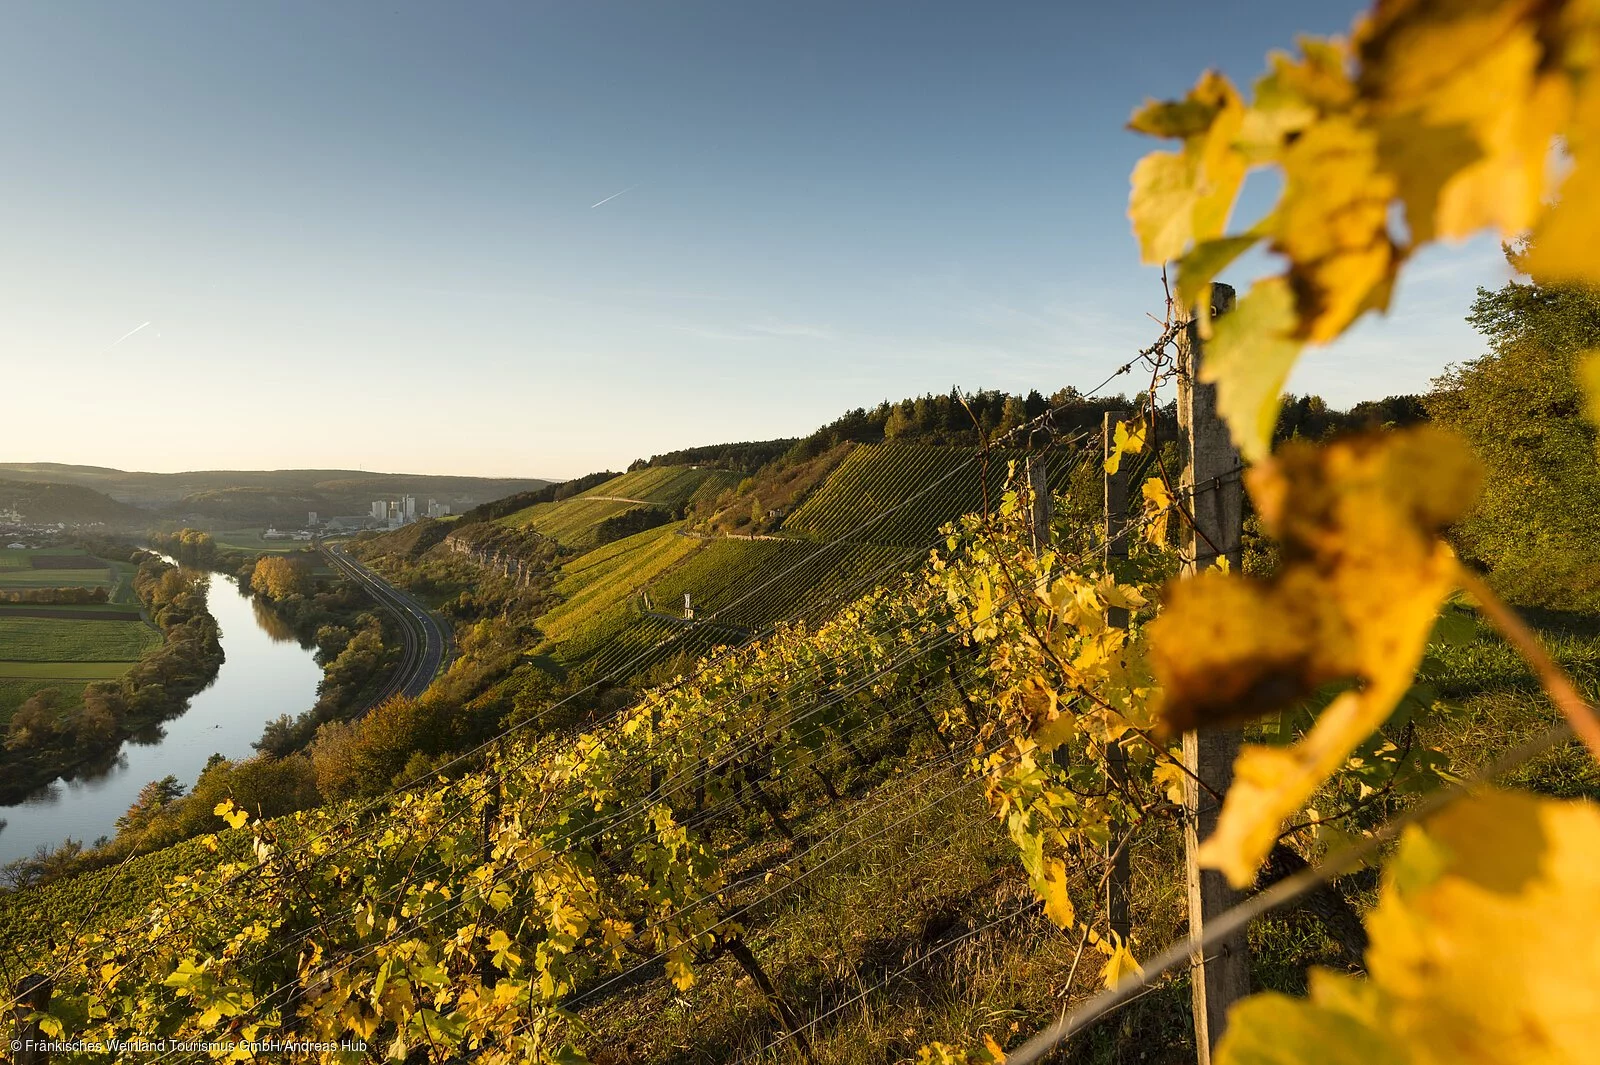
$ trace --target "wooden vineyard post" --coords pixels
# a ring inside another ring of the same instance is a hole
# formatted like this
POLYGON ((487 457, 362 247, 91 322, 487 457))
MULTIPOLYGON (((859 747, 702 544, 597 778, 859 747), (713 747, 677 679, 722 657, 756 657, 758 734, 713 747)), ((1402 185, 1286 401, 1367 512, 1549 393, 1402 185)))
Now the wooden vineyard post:
MULTIPOLYGON (((1114 562, 1128 556, 1126 536, 1129 467, 1120 463, 1116 473, 1106 472, 1104 482, 1104 507, 1105 565, 1108 572, 1115 572, 1114 562)), ((1111 866, 1106 878, 1105 903, 1109 928, 1126 943, 1131 933, 1129 902, 1131 867, 1129 851, 1115 834, 1106 847, 1111 866)), ((1108 771, 1114 784, 1121 786, 1126 774, 1126 753, 1120 742, 1110 746, 1107 752, 1108 771)), ((1107 411, 1103 417, 1103 455, 1108 458, 1112 452, 1115 426, 1126 415, 1107 411)), ((1107 607, 1107 622, 1109 626, 1126 629, 1129 621, 1127 608, 1107 607)))
POLYGON ((52 993, 50 978, 40 974, 32 974, 18 981, 14 989, 15 998, 14 1013, 16 1045, 13 1049, 13 1061, 18 1065, 47 1065, 50 1057, 49 1051, 39 1045, 44 1038, 39 1022, 26 1020, 31 1013, 47 1011, 52 993))
POLYGON ((1040 554, 1049 547, 1052 521, 1052 499, 1048 485, 1047 468, 1043 457, 1031 456, 1026 461, 1026 475, 1029 486, 1030 502, 1029 516, 1035 554, 1040 554))
MULTIPOLYGON (((1198 380, 1203 351, 1198 322, 1192 319, 1177 337, 1179 431, 1187 447, 1187 465, 1182 476, 1179 501, 1194 523, 1184 531, 1185 576, 1192 576, 1225 560, 1235 573, 1242 563, 1243 490, 1240 475, 1241 459, 1216 408, 1216 387, 1198 380)), ((1196 859, 1200 843, 1214 832, 1223 796, 1229 787, 1241 737, 1239 729, 1209 729, 1183 735, 1183 761, 1189 772, 1186 787, 1185 847, 1190 937, 1198 941, 1211 919, 1233 907, 1240 897, 1217 870, 1200 868, 1196 859)), ((1192 1008, 1199 1065, 1210 1065, 1232 1004, 1249 993, 1249 960, 1246 940, 1242 931, 1214 945, 1207 956, 1197 951, 1191 958, 1192 1008)), ((1211 285, 1211 314, 1226 314, 1234 305, 1234 289, 1220 283, 1211 285)))

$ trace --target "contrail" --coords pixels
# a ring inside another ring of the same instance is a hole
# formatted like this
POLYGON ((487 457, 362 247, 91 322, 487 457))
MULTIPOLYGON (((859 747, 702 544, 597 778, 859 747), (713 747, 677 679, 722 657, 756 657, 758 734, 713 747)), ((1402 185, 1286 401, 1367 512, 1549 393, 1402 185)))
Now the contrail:
POLYGON ((124 341, 152 324, 150 321, 146 321, 126 333, 109 347, 114 348, 119 345, 124 341))
POLYGON ((591 209, 596 208, 638 187, 640 184, 635 184, 601 200, 591 205, 591 209))

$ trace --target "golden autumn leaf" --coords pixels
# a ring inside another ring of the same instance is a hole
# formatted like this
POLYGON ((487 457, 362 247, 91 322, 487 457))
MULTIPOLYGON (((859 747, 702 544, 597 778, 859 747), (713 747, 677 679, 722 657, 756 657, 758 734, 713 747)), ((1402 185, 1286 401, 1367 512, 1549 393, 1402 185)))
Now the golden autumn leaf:
MULTIPOLYGON (((1565 140, 1572 170, 1559 190, 1559 200, 1535 229, 1532 249, 1528 256, 1528 270, 1542 280, 1600 282, 1600 75, 1591 72, 1565 140)), ((1600 28, 1591 27, 1591 35, 1600 39, 1600 28)))
POLYGON ((1552 141, 1570 121, 1570 81, 1560 59, 1565 35, 1551 16, 1562 4, 1533 4, 1517 0, 1410 0, 1379 5, 1372 18, 1359 25, 1353 44, 1360 68, 1358 83, 1380 136, 1386 168, 1398 176, 1412 243, 1461 238, 1486 227, 1510 238, 1528 229, 1539 216, 1547 189, 1546 168, 1552 141))
POLYGON ((1182 151, 1150 153, 1134 169, 1128 212, 1145 262, 1159 264, 1182 256, 1190 244, 1222 236, 1246 172, 1246 161, 1233 145, 1245 110, 1234 86, 1218 73, 1206 72, 1184 101, 1146 104, 1129 122, 1130 129, 1165 137, 1181 137, 1184 141, 1182 151))
POLYGON ((1298 323, 1293 292, 1283 278, 1267 278, 1255 284, 1231 313, 1215 318, 1200 370, 1200 380, 1217 386, 1217 408, 1243 458, 1255 463, 1267 457, 1279 412, 1279 397, 1303 345, 1292 336, 1298 323))
POLYGON ((1276 994, 1256 995, 1235 1005, 1216 1059, 1219 1065, 1500 1065, 1578 1065, 1593 1060, 1595 1033, 1600 1030, 1600 946, 1588 932, 1600 919, 1600 813, 1590 804, 1495 791, 1458 801, 1405 833, 1387 870, 1377 905, 1367 918, 1369 980, 1313 969, 1308 1000, 1276 994))
POLYGON ((1111 453, 1104 459, 1104 471, 1108 474, 1114 474, 1118 472, 1123 454, 1138 454, 1143 452, 1148 432, 1148 423, 1142 415, 1130 422, 1119 420, 1115 426, 1111 453))
POLYGON ((1181 307, 1192 307, 1200 304, 1207 288, 1221 271, 1262 239, 1262 234, 1248 234, 1240 236, 1219 238, 1200 242, 1178 261, 1175 297, 1181 307))
POLYGON ((1452 590, 1457 561, 1436 534, 1469 506, 1477 489, 1478 467, 1459 439, 1429 426, 1400 432, 1366 434, 1320 447, 1294 442, 1246 475, 1261 519, 1281 544, 1281 565, 1270 580, 1207 574, 1171 587, 1165 611, 1150 626, 1151 662, 1163 689, 1162 722, 1173 732, 1251 718, 1293 703, 1325 683, 1348 680, 1354 687, 1335 698, 1302 741, 1290 747, 1245 747, 1215 833, 1201 848, 1202 863, 1222 869, 1236 886, 1247 885, 1277 836, 1281 821, 1298 809, 1359 743, 1383 722, 1412 683, 1442 599, 1452 590))
POLYGON ((1070 928, 1075 922, 1075 909, 1068 896, 1066 880, 1067 876, 1064 862, 1055 858, 1046 858, 1043 864, 1043 874, 1035 884, 1036 891, 1045 904, 1045 911, 1050 920, 1060 928, 1070 928))
POLYGON ((1352 118, 1329 115, 1297 136, 1279 157, 1286 186, 1271 227, 1273 248, 1291 260, 1286 277, 1295 295, 1301 325, 1295 334, 1306 341, 1325 343, 1340 335, 1364 310, 1386 308, 1401 257, 1388 231, 1388 205, 1396 191, 1395 179, 1380 167, 1377 136, 1352 118))
POLYGON ((1102 969, 1102 980, 1106 988, 1114 988, 1127 976, 1142 976, 1143 970, 1120 937, 1116 937, 1111 941, 1107 941, 1103 952, 1107 954, 1107 959, 1102 969))

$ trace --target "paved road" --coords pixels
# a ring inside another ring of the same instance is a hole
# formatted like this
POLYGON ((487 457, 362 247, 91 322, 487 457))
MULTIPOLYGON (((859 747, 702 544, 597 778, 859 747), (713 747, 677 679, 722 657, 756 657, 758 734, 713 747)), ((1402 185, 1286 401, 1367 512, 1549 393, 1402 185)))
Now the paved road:
POLYGON ((389 584, 366 567, 349 557, 339 546, 319 543, 319 548, 332 566, 365 589, 372 598, 398 620, 403 640, 401 660, 391 680, 371 702, 375 705, 396 694, 414 698, 426 689, 443 664, 447 640, 443 627, 419 601, 389 584))

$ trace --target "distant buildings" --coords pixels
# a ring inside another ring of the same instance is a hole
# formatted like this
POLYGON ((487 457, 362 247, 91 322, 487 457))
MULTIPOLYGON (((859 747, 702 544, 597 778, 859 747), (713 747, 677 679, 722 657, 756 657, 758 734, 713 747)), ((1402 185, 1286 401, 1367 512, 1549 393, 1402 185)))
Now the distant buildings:
POLYGON ((431 499, 427 501, 425 509, 419 508, 417 497, 408 495, 397 499, 375 500, 370 503, 370 520, 389 528, 395 528, 414 522, 421 517, 436 518, 448 515, 452 512, 450 506, 431 499))

